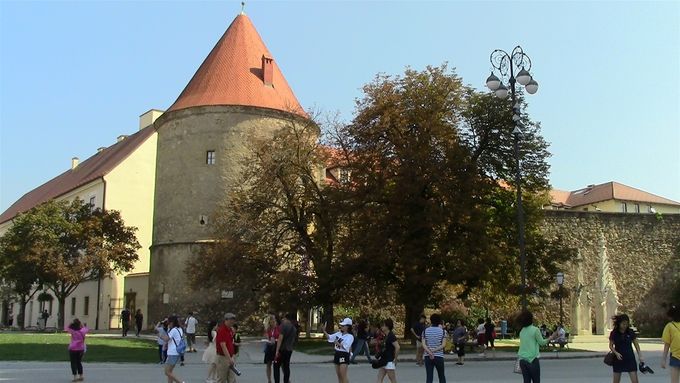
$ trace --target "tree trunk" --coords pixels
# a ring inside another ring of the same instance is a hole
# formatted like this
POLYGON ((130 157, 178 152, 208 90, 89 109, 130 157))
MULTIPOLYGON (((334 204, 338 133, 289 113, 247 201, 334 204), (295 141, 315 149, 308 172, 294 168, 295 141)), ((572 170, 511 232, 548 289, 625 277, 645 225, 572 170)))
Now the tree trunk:
POLYGON ((404 339, 411 339, 411 343, 415 344, 415 340, 411 332, 411 329, 414 324, 419 321, 420 316, 424 311, 424 303, 420 302, 413 303, 405 304, 404 327, 404 339))
POLYGON ((17 323, 22 331, 25 329, 25 311, 27 302, 27 298, 26 295, 20 295, 19 308, 19 313, 17 317, 17 323))
POLYGON ((54 294, 58 296, 57 297, 59 307, 58 312, 58 316, 57 327, 58 331, 63 330, 65 327, 64 322, 65 304, 66 296, 64 296, 60 294, 54 294))
POLYGON ((322 320, 326 325, 326 331, 330 333, 333 333, 335 329, 334 320, 334 311, 333 304, 331 303, 324 303, 323 306, 323 316, 322 320))

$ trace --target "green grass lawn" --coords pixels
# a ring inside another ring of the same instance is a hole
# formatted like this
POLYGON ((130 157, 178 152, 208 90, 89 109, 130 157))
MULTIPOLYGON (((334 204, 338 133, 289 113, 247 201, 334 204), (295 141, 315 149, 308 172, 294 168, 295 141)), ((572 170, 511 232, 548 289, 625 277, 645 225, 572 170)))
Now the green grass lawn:
MULTIPOLYGON (((48 334, 0 332, 0 360, 9 361, 69 361, 68 346, 70 339, 70 334, 48 334)), ((157 342, 144 339, 111 337, 88 335, 86 339, 87 351, 84 357, 85 362, 121 362, 154 363, 158 362, 157 342)))

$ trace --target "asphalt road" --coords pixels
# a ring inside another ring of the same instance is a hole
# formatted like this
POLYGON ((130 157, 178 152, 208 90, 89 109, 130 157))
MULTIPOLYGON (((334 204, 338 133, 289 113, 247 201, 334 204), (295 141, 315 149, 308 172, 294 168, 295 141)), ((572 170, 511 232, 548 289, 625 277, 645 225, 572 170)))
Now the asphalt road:
MULTIPOLYGON (((611 369, 604 365, 600 358, 581 359, 543 360, 541 364, 542 370, 542 382, 547 383, 611 383, 611 369)), ((137 383, 158 382, 165 382, 161 366, 145 364, 85 364, 85 382, 110 383, 133 382, 137 383)), ((26 362, 0 362, 0 382, 63 383, 69 382, 71 378, 68 363, 26 362)), ((490 361, 469 362, 462 367, 447 363, 446 368, 447 382, 521 382, 521 376, 512 373, 514 361, 490 361)), ((292 379, 294 383, 332 383, 336 381, 333 366, 329 363, 297 363, 292 365, 292 379)), ((187 365, 176 369, 179 377, 190 383, 204 382, 206 375, 206 367, 199 362, 200 354, 191 356, 187 365)), ((399 383, 422 383, 425 379, 424 369, 411 362, 404 362, 397 365, 397 377, 399 383)), ((244 374, 238 379, 238 383, 267 383, 263 365, 252 363, 242 363, 237 366, 244 374)), ((669 371, 660 369, 660 352, 647 352, 647 362, 655 371, 656 375, 645 375, 640 378, 641 383, 669 382, 669 371)), ((364 363, 357 365, 352 365, 349 370, 350 382, 359 383, 373 383, 377 372, 364 363)), ((623 382, 630 381, 624 377, 623 382)))

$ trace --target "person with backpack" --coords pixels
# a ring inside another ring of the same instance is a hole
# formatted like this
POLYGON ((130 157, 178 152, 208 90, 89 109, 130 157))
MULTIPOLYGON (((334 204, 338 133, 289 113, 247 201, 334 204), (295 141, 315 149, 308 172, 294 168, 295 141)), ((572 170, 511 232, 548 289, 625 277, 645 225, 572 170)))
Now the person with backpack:
POLYGON ((438 375, 438 383, 446 383, 444 364, 444 351, 446 344, 447 332, 441 327, 442 321, 441 316, 435 313, 431 315, 430 320, 431 325, 425 329, 422 336, 423 340, 423 346, 425 354, 424 361, 426 372, 426 383, 432 383, 434 369, 436 368, 438 375))
POLYGON ((172 316, 168 318, 168 327, 169 329, 164 339, 167 343, 167 356, 164 368, 168 383, 184 383, 174 375, 173 370, 186 350, 186 344, 184 340, 184 334, 178 318, 177 316, 172 316))
POLYGON ((667 313, 671 320, 665 327, 663 332, 662 339, 664 343, 664 347, 661 366, 664 370, 667 366, 670 366, 671 383, 680 383, 680 306, 674 304, 667 313), (667 357, 670 350, 670 358, 667 357))

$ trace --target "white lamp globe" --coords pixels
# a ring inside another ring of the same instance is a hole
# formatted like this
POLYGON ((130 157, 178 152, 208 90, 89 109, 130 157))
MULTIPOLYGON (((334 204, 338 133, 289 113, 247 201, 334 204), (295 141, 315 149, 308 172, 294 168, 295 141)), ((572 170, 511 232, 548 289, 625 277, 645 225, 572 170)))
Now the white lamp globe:
POLYGON ((487 78, 486 82, 486 86, 492 91, 496 91, 501 84, 500 78, 496 77, 492 72, 491 75, 487 78))
POLYGON ((524 86, 526 86, 532 79, 532 78, 528 71, 523 67, 522 68, 516 77, 517 82, 524 86))
POLYGON ((507 87, 501 83, 495 91, 494 93, 498 98, 503 99, 507 98, 509 92, 508 91, 507 87))
POLYGON ((534 94, 537 92, 538 88, 538 84, 536 81, 532 79, 525 87, 526 91, 530 94, 534 94))

